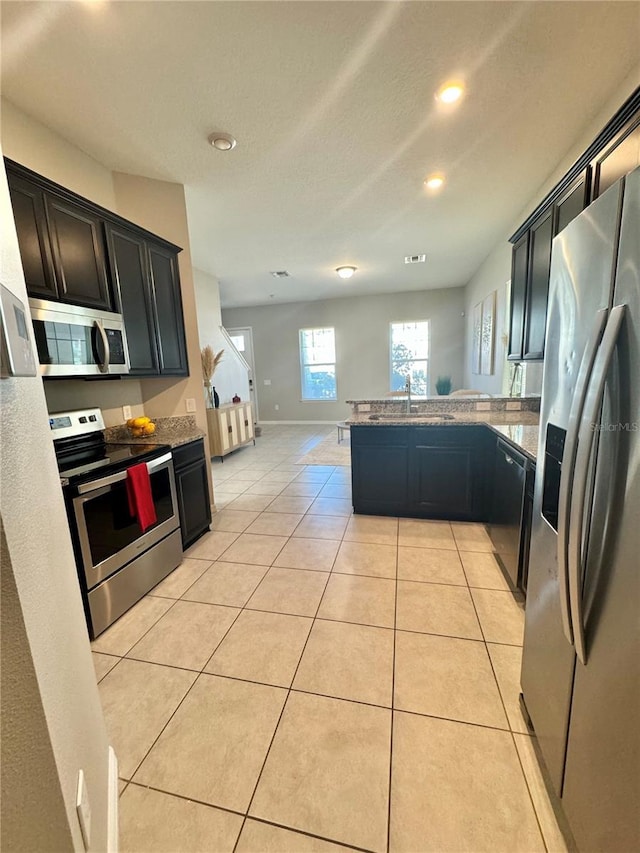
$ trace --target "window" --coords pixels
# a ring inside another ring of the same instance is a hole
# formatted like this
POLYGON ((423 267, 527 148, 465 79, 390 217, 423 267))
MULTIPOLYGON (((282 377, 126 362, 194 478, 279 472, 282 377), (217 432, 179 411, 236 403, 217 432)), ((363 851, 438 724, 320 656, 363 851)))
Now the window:
POLYGON ((244 353, 246 348, 245 345, 245 336, 242 334, 233 335, 233 334, 229 336, 231 341, 235 347, 238 352, 244 353))
POLYGON ((302 400, 337 400, 335 360, 335 339, 334 328, 320 328, 318 329, 301 329, 299 333, 301 370, 302 400))
POLYGON ((402 391, 405 387, 407 377, 410 377, 412 394, 419 396, 426 396, 428 392, 428 321, 391 323, 391 374, 390 391, 402 391))

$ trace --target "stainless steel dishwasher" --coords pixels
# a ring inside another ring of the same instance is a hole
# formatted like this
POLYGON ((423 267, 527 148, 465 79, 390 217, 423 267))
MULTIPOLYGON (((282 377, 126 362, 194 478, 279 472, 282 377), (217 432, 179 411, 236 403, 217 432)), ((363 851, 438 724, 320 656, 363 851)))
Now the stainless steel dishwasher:
POLYGON ((501 439, 497 439, 495 460, 493 496, 489 530, 495 553, 508 579, 514 590, 522 586, 520 575, 520 547, 526 475, 526 458, 501 439))

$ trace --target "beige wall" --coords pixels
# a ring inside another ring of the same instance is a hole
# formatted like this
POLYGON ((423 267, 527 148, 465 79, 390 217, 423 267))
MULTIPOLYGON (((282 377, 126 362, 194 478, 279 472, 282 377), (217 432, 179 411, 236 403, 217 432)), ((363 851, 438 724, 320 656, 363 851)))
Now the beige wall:
POLYGON ((4 98, 0 105, 0 125, 4 155, 20 163, 71 190, 111 210, 115 210, 115 197, 111 171, 106 167, 41 123, 28 115, 4 98))
MULTIPOLYGON (((84 769, 92 812, 92 850, 107 850, 108 742, 93 667, 74 558, 50 432, 42 380, 39 376, 0 380, 0 513, 6 539, 1 560, 2 590, 2 666, 4 683, 2 693, 2 796, 3 822, 2 849, 8 851, 85 850, 74 806, 78 771, 84 769), (42 847, 44 833, 49 843, 42 847)), ((1 233, 0 278, 5 285, 25 303, 27 298, 4 167, 0 171, 0 209, 1 233)))
POLYGON ((464 350, 464 288, 357 297, 223 310, 224 327, 252 326, 256 367, 256 384, 261 421, 289 420, 334 422, 344 418, 351 411, 344 401, 348 399, 381 398, 389 391, 390 372, 389 351, 390 323, 394 321, 431 320, 431 333, 429 375, 430 393, 435 393, 435 382, 439 374, 452 376, 454 388, 459 388, 462 382, 464 350), (302 402, 298 334, 300 328, 334 326, 336 338, 338 402, 314 401, 302 402), (271 379, 271 385, 265 386, 264 379, 271 379))
POLYGON ((224 349, 224 355, 215 372, 213 382, 222 404, 231 402, 236 393, 243 400, 249 400, 250 396, 248 374, 245 365, 221 331, 222 320, 219 293, 219 285, 216 278, 194 267, 193 271, 200 342, 201 349, 209 344, 216 353, 224 349))
MULTIPOLYGON (((580 137, 556 166, 542 185, 523 207, 502 238, 490 251, 485 261, 466 286, 465 375, 465 385, 494 394, 500 394, 503 386, 503 372, 505 364, 505 342, 502 335, 508 334, 506 313, 507 291, 506 283, 511 278, 511 245, 508 241, 509 236, 532 212, 547 194, 566 173, 592 142, 614 114, 640 83, 640 65, 612 95, 607 104, 588 123, 580 137), (498 321, 496 325, 496 345, 495 372, 493 376, 478 376, 471 373, 471 364, 473 335, 472 328, 473 306, 493 290, 498 290, 498 321)), ((532 394, 540 393, 542 386, 542 372, 539 367, 527 366, 527 380, 525 384, 525 393, 532 394)))

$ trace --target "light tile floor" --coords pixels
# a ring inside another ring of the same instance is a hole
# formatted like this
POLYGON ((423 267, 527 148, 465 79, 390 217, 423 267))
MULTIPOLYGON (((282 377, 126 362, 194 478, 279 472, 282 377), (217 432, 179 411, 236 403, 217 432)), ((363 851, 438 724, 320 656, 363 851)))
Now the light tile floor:
POLYGON ((95 666, 110 738, 119 756, 121 851, 183 853, 328 853, 355 848, 376 853, 565 851, 517 702, 524 611, 506 587, 482 525, 352 516, 350 506, 350 470, 343 467, 295 465, 300 456, 335 430, 323 427, 267 427, 255 447, 244 448, 213 467, 217 508, 212 531, 189 550, 182 565, 93 644, 95 666))

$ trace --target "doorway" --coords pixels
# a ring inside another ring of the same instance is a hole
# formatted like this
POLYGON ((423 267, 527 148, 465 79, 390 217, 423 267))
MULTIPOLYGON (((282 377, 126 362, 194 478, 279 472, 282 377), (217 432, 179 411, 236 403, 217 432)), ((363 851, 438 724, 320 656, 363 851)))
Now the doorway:
POLYGON ((258 402, 256 390, 254 352, 252 330, 251 326, 242 328, 228 328, 226 330, 232 342, 238 351, 243 357, 249 366, 249 380, 250 400, 252 404, 254 417, 254 423, 258 423, 258 402))

